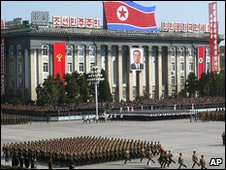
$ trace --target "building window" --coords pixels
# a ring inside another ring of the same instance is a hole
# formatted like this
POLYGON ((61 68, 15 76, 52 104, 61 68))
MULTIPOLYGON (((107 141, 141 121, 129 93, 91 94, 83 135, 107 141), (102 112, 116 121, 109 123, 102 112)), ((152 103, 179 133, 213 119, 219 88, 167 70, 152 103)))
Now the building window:
POLYGON ((189 71, 193 71, 194 70, 194 66, 193 62, 191 63, 190 61, 189 66, 189 71))
POLYGON ((79 72, 84 72, 84 63, 79 63, 79 72))
POLYGON ((175 86, 176 82, 175 76, 171 76, 171 82, 173 86, 174 84, 175 86))
POLYGON ((71 73, 72 71, 72 63, 67 63, 67 72, 71 73))
POLYGON ((43 72, 48 72, 48 63, 43 63, 43 72))
POLYGON ((185 67, 184 69, 184 62, 181 62, 180 65, 180 70, 183 71, 184 71, 185 67))
POLYGON ((68 45, 67 48, 67 56, 72 56, 73 54, 73 47, 70 45, 68 45))
POLYGON ((78 48, 78 56, 84 56, 85 50, 85 49, 84 45, 79 45, 78 48))
POLYGON ((185 77, 186 76, 182 75, 180 77, 180 82, 183 86, 185 82, 185 77))
POLYGON ((187 48, 183 47, 181 49, 181 56, 185 56, 186 55, 185 51, 186 53, 186 49, 187 48))
POLYGON ((93 62, 92 62, 90 64, 90 71, 94 65, 95 67, 95 63, 93 62))
POLYGON ((177 56, 177 47, 172 47, 173 55, 173 56, 177 56))
POLYGON ((49 46, 47 45, 43 45, 42 48, 42 55, 48 56, 49 54, 49 46))
POLYGON ((192 53, 193 53, 191 48, 188 48, 188 56, 193 56, 192 53))
POLYGON ((176 65, 173 61, 171 64, 171 71, 175 71, 176 69, 176 65))
POLYGON ((22 55, 21 54, 21 45, 17 45, 17 56, 19 59, 22 55))
POLYGON ((94 45, 90 45, 92 46, 89 46, 89 56, 96 56, 96 47, 94 45))

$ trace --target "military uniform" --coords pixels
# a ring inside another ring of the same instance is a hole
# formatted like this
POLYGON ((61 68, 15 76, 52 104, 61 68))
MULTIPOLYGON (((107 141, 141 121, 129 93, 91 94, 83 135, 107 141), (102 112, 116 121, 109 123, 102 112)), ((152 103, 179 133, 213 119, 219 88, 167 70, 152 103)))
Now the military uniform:
POLYGON ((201 169, 208 169, 205 167, 206 163, 203 157, 205 156, 201 155, 201 157, 199 163, 201 167, 201 169))
POLYGON ((193 170, 196 163, 199 167, 200 166, 198 162, 198 157, 196 155, 196 151, 193 151, 192 160, 194 162, 192 166, 193 170))
POLYGON ((183 166, 186 168, 187 167, 184 163, 184 160, 182 156, 182 153, 179 153, 179 155, 180 155, 178 159, 179 167, 178 169, 182 168, 180 167, 183 166))

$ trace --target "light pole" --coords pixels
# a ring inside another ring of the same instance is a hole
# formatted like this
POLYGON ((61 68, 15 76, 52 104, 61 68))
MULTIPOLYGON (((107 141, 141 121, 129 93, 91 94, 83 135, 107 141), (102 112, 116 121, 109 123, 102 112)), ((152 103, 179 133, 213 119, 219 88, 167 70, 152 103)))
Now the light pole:
POLYGON ((96 109, 96 120, 100 119, 99 118, 98 113, 98 94, 97 87, 100 81, 103 80, 102 75, 99 71, 98 73, 98 66, 93 66, 91 69, 91 71, 89 77, 89 81, 94 82, 95 88, 95 93, 96 109))

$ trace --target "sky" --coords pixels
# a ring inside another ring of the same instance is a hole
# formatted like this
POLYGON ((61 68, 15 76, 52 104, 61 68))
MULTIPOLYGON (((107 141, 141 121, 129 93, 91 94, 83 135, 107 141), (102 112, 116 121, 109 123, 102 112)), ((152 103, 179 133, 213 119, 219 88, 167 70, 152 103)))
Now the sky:
MULTIPOLYGON (((53 16, 60 16, 79 17, 83 17, 100 18, 102 24, 103 20, 103 10, 102 1, 1 1, 1 19, 5 19, 6 21, 13 20, 13 18, 21 17, 24 20, 31 20, 31 11, 49 11, 50 21, 53 16)), ((156 23, 159 28, 162 22, 176 22, 195 23, 208 24, 208 3, 216 1, 134 1, 140 5, 146 6, 148 7, 152 6, 156 6, 155 15, 156 23)), ((219 34, 225 35, 225 1, 217 1, 218 16, 219 26, 219 34)), ((219 45, 225 45, 225 41, 224 41, 219 45)))

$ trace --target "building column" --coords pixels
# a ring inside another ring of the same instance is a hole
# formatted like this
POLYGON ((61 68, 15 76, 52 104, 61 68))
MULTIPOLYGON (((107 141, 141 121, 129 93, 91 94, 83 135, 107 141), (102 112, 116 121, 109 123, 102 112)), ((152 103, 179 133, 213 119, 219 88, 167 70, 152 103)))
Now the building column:
POLYGON ((185 77, 186 75, 185 80, 188 78, 189 72, 189 54, 188 56, 189 52, 186 47, 185 58, 185 77))
POLYGON ((167 96, 171 96, 172 94, 172 88, 171 73, 171 60, 172 52, 172 48, 168 47, 168 51, 167 64, 167 96))
POLYGON ((101 46, 97 44, 96 47, 96 52, 95 65, 97 65, 100 72, 101 70, 101 46))
MULTIPOLYGON (((133 71, 130 70, 130 56, 128 59, 127 65, 128 63, 128 68, 127 66, 128 70, 127 78, 128 82, 127 80, 127 86, 126 84, 127 88, 127 101, 133 101, 133 71)), ((129 56, 131 55, 130 52, 130 48, 131 50, 132 46, 129 46, 129 56)))
POLYGON ((148 48, 148 54, 146 64, 146 78, 147 86, 146 84, 148 95, 149 93, 149 98, 154 98, 154 96, 152 96, 152 74, 151 74, 153 70, 152 63, 153 63, 152 56, 152 48, 150 45, 148 48))
POLYGON ((30 81, 31 83, 29 89, 30 87, 30 92, 31 100, 35 100, 37 99, 36 88, 37 87, 39 82, 38 81, 38 76, 37 78, 38 74, 37 72, 38 70, 38 65, 37 60, 38 54, 38 50, 34 49, 33 51, 31 48, 30 55, 30 60, 29 64, 30 68, 29 71, 30 69, 30 81))
POLYGON ((85 61, 85 70, 84 68, 85 72, 85 73, 89 73, 90 71, 90 64, 89 60, 90 62, 89 55, 89 50, 88 46, 85 46, 85 57, 84 55, 85 61))
POLYGON ((177 51, 176 62, 176 73, 177 77, 176 75, 177 79, 176 83, 177 81, 176 85, 177 87, 176 90, 177 88, 176 92, 179 93, 181 89, 180 86, 181 86, 180 83, 180 56, 182 55, 181 52, 181 48, 179 47, 177 47, 177 51))
POLYGON ((106 68, 106 72, 108 79, 111 93, 112 93, 113 77, 113 70, 112 55, 112 46, 107 46, 107 52, 105 58, 106 68))
MULTIPOLYGON (((44 82, 43 75, 43 61, 42 50, 38 49, 37 52, 38 50, 37 54, 38 52, 38 64, 37 62, 38 66, 37 64, 38 68, 38 82, 42 84, 44 82)), ((52 47, 50 47, 50 50, 52 50, 52 47)))
POLYGON ((118 46, 118 53, 117 60, 118 70, 117 75, 118 79, 117 84, 117 100, 120 101, 122 99, 123 95, 123 90, 122 75, 122 47, 120 46, 118 46))
POLYGON ((79 71, 78 61, 79 63, 78 58, 78 46, 75 46, 74 49, 74 64, 73 62, 74 67, 74 71, 78 71, 77 72, 79 71))
POLYGON ((162 51, 161 47, 158 47, 158 70, 157 68, 158 72, 157 75, 158 73, 157 84, 157 95, 158 99, 160 99, 162 95, 162 51))

